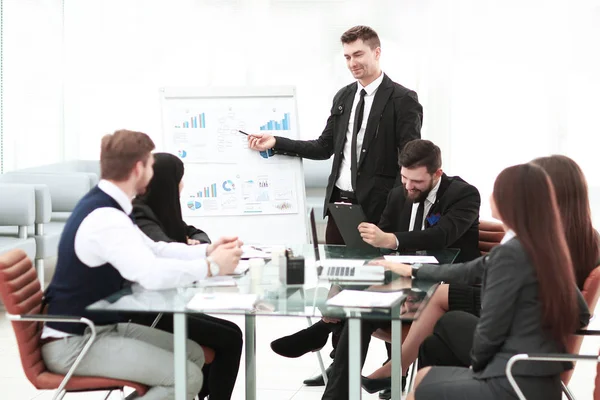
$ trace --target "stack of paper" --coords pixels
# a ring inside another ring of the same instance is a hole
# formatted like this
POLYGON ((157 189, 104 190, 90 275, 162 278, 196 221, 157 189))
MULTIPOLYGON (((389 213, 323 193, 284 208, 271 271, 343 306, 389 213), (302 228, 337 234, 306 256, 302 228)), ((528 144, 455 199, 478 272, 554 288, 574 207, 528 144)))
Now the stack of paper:
POLYGON ((425 264, 438 264, 438 260, 433 256, 408 255, 397 255, 395 256, 389 255, 384 256, 385 260, 393 262, 408 264, 420 263, 425 264))
POLYGON ((326 304, 330 306, 345 307, 368 308, 390 308, 404 297, 404 292, 376 292, 368 291, 344 290, 339 293, 328 300, 327 300, 326 304))
POLYGON ((256 294, 223 293, 198 293, 187 303, 187 308, 200 311, 223 310, 249 310, 253 309, 258 297, 256 294))

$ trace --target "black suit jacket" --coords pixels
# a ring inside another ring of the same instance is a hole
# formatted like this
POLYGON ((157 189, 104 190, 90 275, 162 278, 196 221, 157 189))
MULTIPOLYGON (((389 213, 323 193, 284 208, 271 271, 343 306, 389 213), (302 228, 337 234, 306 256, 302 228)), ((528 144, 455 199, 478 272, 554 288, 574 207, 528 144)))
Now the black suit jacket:
POLYGON ((389 194, 386 207, 378 224, 379 228, 385 232, 394 233, 398 240, 400 250, 431 250, 449 248, 459 248, 460 252, 455 261, 460 262, 469 261, 481 256, 478 246, 479 236, 478 227, 479 223, 480 195, 477 188, 467 183, 459 177, 450 177, 443 173, 434 204, 433 204, 425 218, 439 215, 439 220, 432 226, 429 221, 425 219, 425 229, 421 231, 409 231, 413 202, 406 199, 404 186, 399 186, 393 189, 389 194))
MULTIPOLYGON (((377 223, 385 206, 387 195, 394 185, 399 175, 398 155, 408 141, 419 138, 423 115, 422 107, 419 103, 416 93, 392 81, 388 76, 384 75, 383 80, 375 95, 372 107, 368 117, 362 149, 359 159, 355 194, 369 222, 377 223)), ((324 130, 319 138, 307 141, 293 140, 282 137, 276 137, 275 154, 281 154, 319 160, 324 160, 334 156, 332 169, 329 177, 325 200, 325 215, 332 196, 333 189, 338 178, 346 140, 349 120, 358 84, 354 82, 338 91, 333 100, 331 112, 324 130)))
MULTIPOLYGON (((163 227, 153 211, 149 206, 141 202, 134 201, 132 213, 136 224, 149 238, 157 242, 159 241, 166 242, 177 242, 165 234, 163 227)), ((209 236, 201 230, 191 225, 186 225, 186 235, 188 238, 198 240, 202 243, 211 243, 209 236)))

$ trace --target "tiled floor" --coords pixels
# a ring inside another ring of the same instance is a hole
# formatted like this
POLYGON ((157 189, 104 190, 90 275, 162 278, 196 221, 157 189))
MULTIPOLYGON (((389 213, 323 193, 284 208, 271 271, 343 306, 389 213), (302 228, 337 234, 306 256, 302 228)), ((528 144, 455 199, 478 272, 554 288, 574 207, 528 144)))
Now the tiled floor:
MULTIPOLYGON (((317 400, 322 397, 323 387, 307 387, 302 384, 303 380, 319 372, 316 356, 311 353, 297 359, 287 359, 274 354, 268 344, 276 338, 289 334, 307 326, 306 318, 258 317, 257 323, 257 400, 317 400)), ((52 392, 35 390, 25 377, 21 367, 13 331, 2 310, 0 316, 0 400, 51 400, 52 392)), ((591 399, 594 385, 596 365, 591 363, 579 363, 576 368, 574 375, 569 386, 578 399, 591 399)), ((385 349, 383 343, 373 338, 363 372, 369 373, 380 365, 385 358, 385 349)), ((600 347, 600 338, 585 338, 581 352, 588 354, 597 354, 600 347)), ((244 359, 243 357, 233 399, 238 400, 244 399, 244 359)), ((65 396, 67 400, 88 399, 103 399, 106 393, 97 392, 89 394, 73 394, 65 396)), ((329 343, 321 352, 327 365, 330 361, 328 355, 331 348, 329 343)), ((228 317, 243 329, 244 323, 241 317, 228 317)), ((593 320, 590 329, 600 329, 600 318, 593 320)), ((370 395, 363 391, 363 399, 377 399, 377 395, 370 395)), ((109 399, 121 398, 115 392, 109 399)))

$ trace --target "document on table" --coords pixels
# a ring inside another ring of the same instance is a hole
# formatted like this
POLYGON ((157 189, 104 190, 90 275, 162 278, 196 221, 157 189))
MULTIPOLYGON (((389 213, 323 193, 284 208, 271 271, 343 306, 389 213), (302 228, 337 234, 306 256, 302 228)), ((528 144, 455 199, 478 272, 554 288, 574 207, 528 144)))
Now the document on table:
POLYGON ((214 276, 197 282, 197 287, 228 287, 237 286, 236 282, 232 276, 214 276))
POLYGON ((200 311, 221 310, 252 310, 258 298, 256 294, 224 293, 198 293, 187 303, 187 308, 200 311))
POLYGON ((260 258, 267 259, 271 259, 271 253, 270 248, 266 247, 261 247, 250 245, 243 245, 242 248, 243 253, 241 257, 243 259, 260 258))
POLYGON ((408 264, 422 263, 423 264, 439 264, 438 260, 433 256, 408 255, 384 255, 385 260, 393 262, 408 264))
POLYGON ((347 307, 366 308, 389 308, 393 306, 405 296, 405 293, 401 291, 397 292, 377 292, 369 291, 347 290, 342 290, 341 292, 329 299, 326 303, 329 306, 347 307))

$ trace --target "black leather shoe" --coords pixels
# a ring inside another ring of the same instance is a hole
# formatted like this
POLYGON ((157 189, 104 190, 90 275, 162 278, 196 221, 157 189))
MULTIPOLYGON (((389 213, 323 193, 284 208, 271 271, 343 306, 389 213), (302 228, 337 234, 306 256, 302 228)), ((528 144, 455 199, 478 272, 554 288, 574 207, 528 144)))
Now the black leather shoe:
POLYGON ((382 378, 378 379, 370 379, 363 376, 361 379, 361 384, 364 389, 370 394, 375 393, 381 391, 385 389, 391 389, 391 377, 382 378))
MULTIPOLYGON (((324 380, 322 374, 313 377, 305 380, 303 381, 304 385, 309 386, 325 386, 324 380)), ((331 364, 325 371, 328 377, 330 376, 330 372, 333 364, 331 364)))
POLYGON ((319 350, 326 344, 329 334, 331 331, 325 322, 319 321, 310 327, 302 330, 292 335, 286 336, 271 342, 271 347, 274 352, 282 356, 290 358, 297 358, 307 353, 307 352, 319 350))
MULTIPOLYGON (((390 379, 390 384, 388 388, 384 389, 379 392, 379 399, 386 400, 392 399, 391 398, 391 378, 387 378, 390 379)), ((404 392, 406 383, 406 377, 402 375, 402 392, 404 392)), ((384 380, 382 379, 378 379, 378 381, 384 380)), ((365 390, 367 390, 366 387, 365 390)), ((362 378, 365 379, 367 378, 362 378)))

